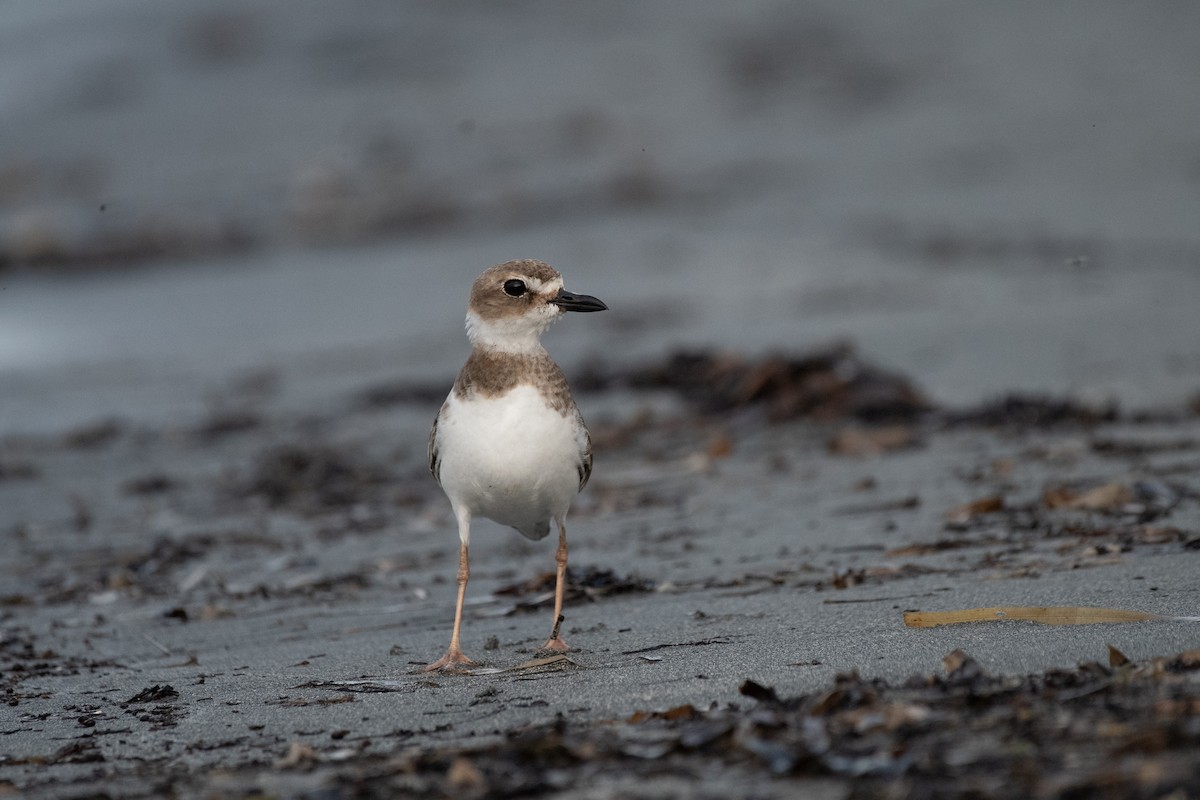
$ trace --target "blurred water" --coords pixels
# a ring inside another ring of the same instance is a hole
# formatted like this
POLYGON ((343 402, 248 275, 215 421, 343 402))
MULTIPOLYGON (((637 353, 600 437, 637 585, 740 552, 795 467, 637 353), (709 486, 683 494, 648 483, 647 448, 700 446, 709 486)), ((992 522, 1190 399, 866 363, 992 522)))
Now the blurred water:
POLYGON ((562 269, 571 288, 602 296, 614 310, 555 328, 547 343, 563 361, 646 358, 680 345, 799 349, 851 337, 872 358, 908 372, 937 398, 957 403, 1012 389, 1068 390, 1144 404, 1176 402, 1200 384, 1200 324, 1193 310, 1200 285, 1200 63, 1192 40, 1200 6, 1082 2, 1041 5, 696 3, 684 14, 664 4, 612 3, 577 11, 538 1, 496 7, 411 3, 245 2, 234 7, 127 0, 52 3, 11 0, 0 9, 0 255, 0 387, 4 431, 46 429, 110 414, 142 419, 204 413, 237 374, 266 368, 284 376, 284 397, 302 406, 375 378, 451 376, 466 351, 461 322, 469 281, 486 266, 511 257, 541 257, 562 269))

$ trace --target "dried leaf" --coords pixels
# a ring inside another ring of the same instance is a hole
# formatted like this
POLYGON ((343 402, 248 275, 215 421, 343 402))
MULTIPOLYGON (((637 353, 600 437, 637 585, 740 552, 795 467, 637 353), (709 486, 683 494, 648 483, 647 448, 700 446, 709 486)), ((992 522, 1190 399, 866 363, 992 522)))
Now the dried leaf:
POLYGON ((1180 669, 1190 670, 1195 669, 1200 669, 1200 649, 1186 651, 1177 654, 1172 663, 1180 669))
POLYGON ((691 719, 700 715, 692 704, 684 704, 667 710, 660 715, 664 720, 673 721, 683 719, 691 719))
POLYGON ((712 459, 719 459, 728 457, 734 452, 734 440, 728 433, 723 433, 711 441, 708 446, 706 452, 707 456, 712 459))
POLYGON ((1133 501, 1134 497, 1133 491, 1128 487, 1121 484, 1110 484, 1090 490, 1078 497, 1073 504, 1073 507, 1089 510, 1104 510, 1117 509, 1133 501))
POLYGON ((1042 501, 1045 506, 1050 509, 1061 508, 1066 508, 1079 496, 1076 492, 1065 487, 1052 487, 1046 489, 1043 493, 1042 501))
POLYGON ((460 756, 453 761, 447 771, 445 783, 452 796, 460 796, 464 793, 471 794, 480 793, 486 789, 486 780, 482 772, 468 758, 460 756))
POLYGON ((316 752, 311 746, 294 740, 289 745, 287 753, 273 764, 275 769, 279 770, 296 768, 303 769, 311 768, 319 758, 316 752))
POLYGON ((889 426, 867 428, 859 426, 847 427, 828 441, 828 449, 832 454, 862 457, 874 457, 887 452, 913 446, 918 442, 914 428, 906 425, 893 425, 889 426))
POLYGON ((1129 658, 1119 650, 1110 644, 1108 645, 1109 663, 1110 667, 1118 668, 1130 663, 1129 658))
POLYGON ((864 575, 863 570, 856 570, 850 569, 848 570, 835 572, 830 584, 833 588, 841 590, 853 587, 862 583, 864 575))
POLYGON ((641 710, 636 711, 626 720, 631 724, 639 724, 652 719, 659 719, 667 721, 674 721, 695 719, 704 716, 691 704, 684 704, 661 712, 641 710))
POLYGON ((504 671, 508 672, 541 669, 542 668, 558 664, 565 665, 579 666, 578 662, 563 654, 557 654, 553 655, 532 659, 506 669, 504 671))
POLYGON ((945 519, 948 524, 959 525, 966 524, 974 518, 979 515, 1004 511, 1004 498, 998 495, 994 495, 975 500, 953 508, 946 512, 945 519))
POLYGON ((956 649, 943 657, 943 664, 947 673, 952 673, 958 669, 966 660, 970 658, 965 652, 960 649, 956 649))
POLYGON ((894 732, 924 722, 932 714, 927 706, 900 702, 883 704, 883 706, 873 705, 847 711, 842 717, 842 721, 858 735, 866 735, 876 731, 894 732))
POLYGON ((1086 607, 990 607, 939 612, 908 611, 903 614, 906 627, 927 628, 953 624, 1014 620, 1029 621, 1052 625, 1070 625, 1104 623, 1136 622, 1153 620, 1176 619, 1148 613, 1128 610, 1086 607))
POLYGON ((1147 544, 1165 544, 1183 540, 1187 537, 1184 532, 1177 528, 1169 526, 1144 526, 1135 532, 1135 540, 1140 543, 1147 544))
POLYGON ((1047 489, 1043 496, 1043 503, 1048 508, 1060 508, 1096 511, 1110 511, 1117 510, 1134 500, 1134 493, 1129 487, 1118 483, 1111 483, 1083 492, 1066 487, 1058 487, 1047 489))
POLYGON ((955 649, 943 657, 943 664, 948 677, 956 681, 968 682, 987 675, 985 671, 977 661, 961 649, 955 649))
POLYGON ((208 621, 225 618, 234 617, 236 613, 231 610, 212 603, 208 603, 201 609, 200 616, 201 620, 208 621))

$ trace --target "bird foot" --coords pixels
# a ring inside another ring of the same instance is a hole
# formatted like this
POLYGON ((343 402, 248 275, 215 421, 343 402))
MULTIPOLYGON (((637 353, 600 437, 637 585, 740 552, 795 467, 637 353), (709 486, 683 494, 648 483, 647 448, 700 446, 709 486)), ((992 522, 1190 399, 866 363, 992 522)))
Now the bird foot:
POLYGON ((421 672, 441 672, 445 674, 465 674, 470 668, 478 666, 478 663, 467 657, 459 649, 449 649, 443 657, 419 670, 421 672))
POLYGON ((573 650, 560 636, 555 635, 550 638, 537 652, 563 653, 573 650))

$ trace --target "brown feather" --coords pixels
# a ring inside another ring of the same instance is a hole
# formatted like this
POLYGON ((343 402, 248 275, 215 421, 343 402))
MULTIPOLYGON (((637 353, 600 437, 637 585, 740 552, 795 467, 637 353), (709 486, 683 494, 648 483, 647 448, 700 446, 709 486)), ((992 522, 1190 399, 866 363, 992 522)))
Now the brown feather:
POLYGON ((490 398, 500 396, 521 384, 532 384, 538 387, 549 407, 567 417, 576 409, 565 374, 545 351, 532 354, 499 352, 476 347, 459 373, 454 385, 454 394, 462 400, 477 396, 490 398))

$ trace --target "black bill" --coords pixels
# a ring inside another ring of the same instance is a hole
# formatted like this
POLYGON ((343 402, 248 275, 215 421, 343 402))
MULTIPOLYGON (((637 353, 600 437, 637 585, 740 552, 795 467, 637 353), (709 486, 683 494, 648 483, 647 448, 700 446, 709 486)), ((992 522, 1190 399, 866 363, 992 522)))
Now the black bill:
POLYGON ((557 295, 548 302, 558 305, 565 311, 588 312, 602 311, 608 309, 607 305, 597 298, 587 295, 571 293, 561 289, 557 295))

